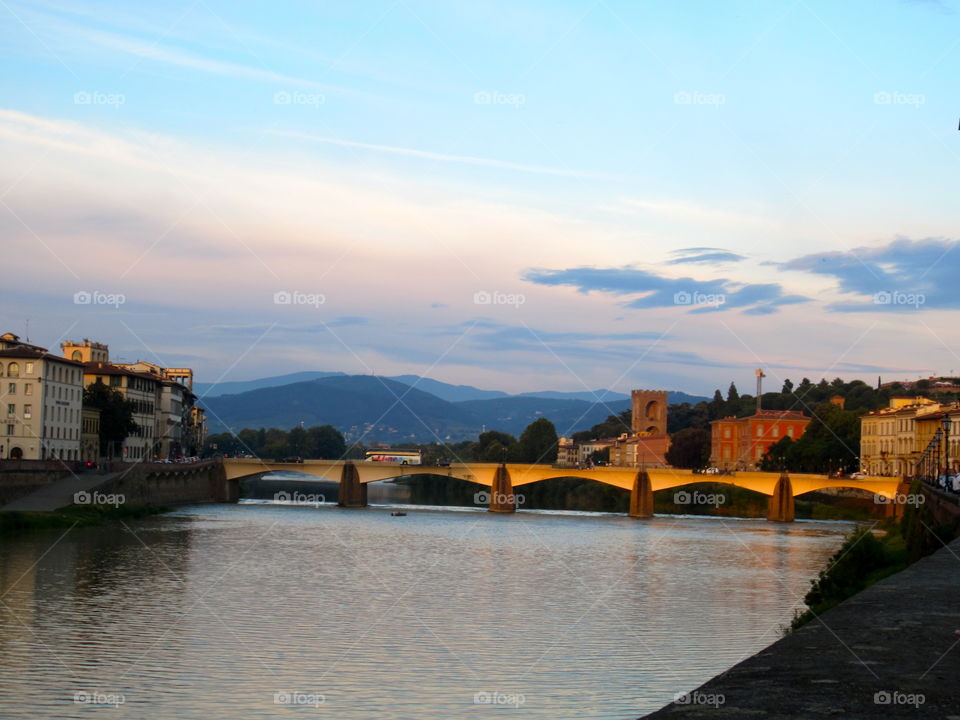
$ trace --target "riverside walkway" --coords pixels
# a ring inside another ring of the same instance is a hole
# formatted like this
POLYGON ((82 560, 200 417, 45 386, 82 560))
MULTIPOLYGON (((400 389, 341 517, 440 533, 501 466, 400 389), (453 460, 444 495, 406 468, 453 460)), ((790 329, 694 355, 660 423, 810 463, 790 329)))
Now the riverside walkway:
POLYGON ((785 718, 934 718, 960 720, 960 615, 960 538, 902 571, 864 590, 752 657, 662 709, 646 716, 645 720, 720 718, 780 719, 785 718))

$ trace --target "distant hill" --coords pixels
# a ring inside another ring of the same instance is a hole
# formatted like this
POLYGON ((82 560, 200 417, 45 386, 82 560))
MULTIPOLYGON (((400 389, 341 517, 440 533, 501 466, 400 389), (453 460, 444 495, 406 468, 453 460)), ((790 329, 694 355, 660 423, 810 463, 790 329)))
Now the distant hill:
POLYGON ((458 407, 431 394, 385 378, 362 376, 333 376, 275 387, 257 389, 238 394, 206 398, 203 403, 208 409, 208 427, 210 432, 237 431, 246 428, 274 427, 289 429, 303 422, 306 427, 327 424, 335 425, 349 440, 364 439, 398 443, 408 441, 427 442, 445 438, 460 439, 473 436, 480 425, 469 409, 458 407))
POLYGON ((401 375, 388 378, 430 393, 449 402, 458 402, 472 400, 488 399, 509 396, 504 392, 493 390, 483 390, 467 385, 454 385, 435 380, 414 375, 401 375))
POLYGON ((604 420, 610 415, 630 409, 629 399, 600 403, 574 399, 562 399, 531 397, 507 397, 494 399, 461 402, 456 404, 472 412, 488 430, 495 429, 518 436, 532 422, 543 417, 553 422, 559 435, 569 435, 573 432, 588 429, 604 420))
POLYGON ((193 390, 201 397, 215 397, 224 395, 241 393, 257 389, 287 385, 300 382, 334 376, 346 376, 342 372, 304 371, 289 374, 244 381, 229 381, 216 383, 204 382, 195 382, 193 390))
POLYGON ((327 377, 275 387, 256 389, 237 394, 207 397, 202 401, 208 410, 209 432, 236 431, 245 428, 274 427, 289 429, 303 422, 305 426, 331 424, 341 430, 348 439, 397 443, 473 439, 486 427, 519 435, 530 422, 544 416, 554 422, 560 434, 586 429, 603 420, 612 412, 619 412, 629 407, 629 401, 623 400, 600 404, 583 401, 530 397, 507 397, 449 402, 422 390, 383 377, 333 375, 327 377))
MULTIPOLYGON (((414 375, 385 376, 385 379, 402 383, 433 395, 449 402, 457 402, 512 397, 526 397, 563 400, 580 400, 592 403, 599 401, 607 403, 630 399, 628 394, 602 389, 594 391, 541 391, 512 394, 497 390, 484 390, 468 385, 456 385, 414 375)), ((245 392, 251 390, 284 385, 329 377, 347 377, 345 372, 304 371, 290 374, 243 381, 234 381, 215 383, 195 382, 194 389, 198 395, 209 398, 245 392)), ((669 391, 668 402, 672 403, 708 401, 707 397, 695 396, 677 391, 669 391)))
POLYGON ((629 400, 630 396, 626 394, 604 389, 593 391, 576 391, 572 392, 554 391, 544 391, 519 393, 514 397, 528 397, 548 399, 577 400, 581 400, 589 402, 610 402, 622 400, 629 400))

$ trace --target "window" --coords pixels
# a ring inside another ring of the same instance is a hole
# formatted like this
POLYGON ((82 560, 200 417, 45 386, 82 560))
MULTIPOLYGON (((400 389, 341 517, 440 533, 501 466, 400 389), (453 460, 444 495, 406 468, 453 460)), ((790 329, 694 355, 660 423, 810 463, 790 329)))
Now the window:
POLYGON ((8 386, 8 394, 12 395, 17 393, 16 392, 16 383, 9 383, 8 386))
POLYGON ((32 416, 32 405, 26 404, 24 406, 24 410, 23 415, 25 419, 30 419, 32 416))
POLYGON ((121 377, 116 375, 110 377, 110 387, 117 387, 121 386, 121 377))
POLYGON ((25 363, 25 374, 32 374, 33 372, 33 366, 34 366, 33 362, 29 362, 25 363))
POLYGON ((71 358, 75 361, 82 361, 82 355, 81 351, 77 350, 75 350, 72 354, 71 358))
POLYGON ((26 383, 24 389, 24 393, 27 397, 32 395, 33 385, 30 383, 26 383))
POLYGON ((15 408, 15 404, 11 403, 10 402, 7 406, 7 412, 8 416, 15 416, 16 412, 15 408))
POLYGON ((793 438, 794 434, 794 430, 793 426, 789 426, 787 429, 787 436, 791 438, 793 438))
POLYGON ((14 425, 10 424, 6 424, 8 425, 6 426, 7 430, 6 434, 9 436, 13 436, 14 434, 14 429, 15 431, 14 425))
POLYGON ((11 362, 8 366, 8 377, 19 377, 19 365, 15 362, 11 362))

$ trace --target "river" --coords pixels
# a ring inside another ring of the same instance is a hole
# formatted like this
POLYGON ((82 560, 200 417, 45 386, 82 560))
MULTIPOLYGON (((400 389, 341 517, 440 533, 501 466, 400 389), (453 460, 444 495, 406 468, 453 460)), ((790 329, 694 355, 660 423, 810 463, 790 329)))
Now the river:
POLYGON ((473 509, 403 507, 406 517, 391 516, 396 504, 357 509, 252 501, 233 506, 193 506, 143 520, 4 540, 0 555, 0 717, 7 718, 415 718, 419 720, 501 717, 629 719, 652 711, 776 640, 814 577, 841 543, 849 524, 821 522, 769 523, 765 521, 660 516, 644 521, 596 513, 525 512, 501 516, 473 509))

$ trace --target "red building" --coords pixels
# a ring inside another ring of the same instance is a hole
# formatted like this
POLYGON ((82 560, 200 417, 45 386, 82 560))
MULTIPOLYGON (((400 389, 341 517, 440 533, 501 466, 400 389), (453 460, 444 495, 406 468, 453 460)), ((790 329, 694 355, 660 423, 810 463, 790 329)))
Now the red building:
POLYGON ((779 410, 759 410, 753 415, 740 418, 730 417, 711 422, 711 465, 720 469, 735 470, 755 469, 769 447, 784 437, 800 439, 811 419, 799 412, 779 410))

